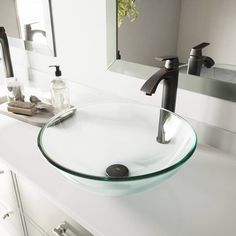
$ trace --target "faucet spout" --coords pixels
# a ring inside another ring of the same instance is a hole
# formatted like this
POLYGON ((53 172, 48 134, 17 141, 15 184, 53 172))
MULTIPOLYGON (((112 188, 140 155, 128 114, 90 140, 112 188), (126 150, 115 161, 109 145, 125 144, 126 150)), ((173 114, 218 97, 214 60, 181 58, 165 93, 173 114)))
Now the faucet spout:
POLYGON ((168 71, 164 68, 158 71, 147 80, 142 87, 141 90, 142 91, 146 93, 146 95, 150 96, 155 93, 157 88, 159 84, 165 77, 168 73, 168 71))
POLYGON ((215 63, 215 62, 212 58, 207 56, 203 56, 203 65, 207 68, 211 68, 215 63))
POLYGON ((8 41, 6 33, 4 27, 0 27, 0 43, 2 47, 2 51, 4 63, 5 69, 6 78, 14 77, 14 74, 12 64, 10 53, 8 41))
POLYGON ((163 80, 163 86, 162 103, 162 107, 173 112, 175 111, 176 98, 178 82, 178 77, 179 71, 178 67, 179 63, 178 58, 174 56, 167 56, 169 57, 164 57, 159 59, 159 60, 164 61, 166 61, 165 67, 162 68, 148 79, 144 84, 141 89, 141 91, 147 93, 145 94, 150 96, 155 93, 158 86, 161 81, 163 80))

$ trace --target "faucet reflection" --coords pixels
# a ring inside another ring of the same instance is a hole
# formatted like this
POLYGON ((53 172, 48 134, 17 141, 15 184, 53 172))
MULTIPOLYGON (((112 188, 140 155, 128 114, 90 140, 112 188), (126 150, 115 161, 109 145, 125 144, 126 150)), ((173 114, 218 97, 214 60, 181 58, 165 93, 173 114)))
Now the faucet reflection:
POLYGON ((5 69, 6 78, 14 77, 14 73, 13 71, 11 59, 9 47, 7 36, 5 31, 4 27, 0 27, 0 42, 2 47, 2 51, 4 63, 5 69))
POLYGON ((215 63, 213 59, 207 56, 203 56, 202 53, 202 49, 211 44, 207 43, 204 42, 196 46, 191 49, 190 56, 188 62, 188 66, 187 73, 190 74, 200 76, 201 72, 202 65, 203 65, 208 68, 211 68, 215 63))
MULTIPOLYGON (((5 71, 5 77, 10 79, 14 77, 14 75, 11 58, 9 46, 6 32, 5 31, 4 27, 0 27, 0 43, 2 47, 2 54, 4 63, 5 71)), ((14 101, 15 100, 20 100, 24 101, 24 96, 21 91, 21 86, 20 88, 19 83, 15 77, 14 80, 10 83, 7 86, 9 91, 12 93, 14 101)))
POLYGON ((25 39, 28 41, 34 41, 33 38, 34 40, 34 35, 36 34, 40 34, 44 37, 46 38, 46 32, 42 30, 36 29, 33 30, 32 27, 33 24, 39 23, 40 22, 37 22, 33 23, 24 25, 25 33, 25 39))

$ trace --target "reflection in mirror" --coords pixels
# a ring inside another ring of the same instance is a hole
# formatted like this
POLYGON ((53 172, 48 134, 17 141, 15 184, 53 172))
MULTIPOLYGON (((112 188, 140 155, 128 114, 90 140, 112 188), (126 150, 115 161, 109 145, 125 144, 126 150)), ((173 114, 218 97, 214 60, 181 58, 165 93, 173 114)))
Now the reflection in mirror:
POLYGON ((24 40, 37 42, 42 44, 46 44, 46 31, 44 19, 44 15, 43 8, 41 0, 16 0, 16 5, 18 10, 18 14, 20 26, 20 30, 22 37, 24 40))
POLYGON ((139 15, 133 23, 126 19, 118 30, 118 48, 122 60, 153 66, 163 66, 155 61, 155 57, 166 55, 177 55, 182 63, 180 71, 187 74, 191 49, 195 46, 205 42, 210 44, 202 50, 202 57, 212 59, 206 62, 202 61, 199 73, 189 73, 195 75, 199 74, 204 77, 232 83, 236 83, 236 32, 235 28, 236 24, 236 1, 234 0, 175 0, 136 0, 135 2, 139 15))
POLYGON ((0 25, 4 27, 8 36, 24 40, 25 47, 27 50, 31 50, 48 55, 52 55, 56 56, 53 29, 51 9, 51 0, 1 0, 1 10, 5 13, 0 15, 0 25))

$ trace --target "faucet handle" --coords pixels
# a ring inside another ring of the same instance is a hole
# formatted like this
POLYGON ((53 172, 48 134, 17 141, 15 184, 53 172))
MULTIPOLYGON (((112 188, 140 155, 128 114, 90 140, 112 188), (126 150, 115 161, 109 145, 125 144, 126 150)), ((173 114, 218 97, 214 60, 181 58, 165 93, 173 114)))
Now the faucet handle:
POLYGON ((155 57, 156 60, 161 61, 171 60, 178 59, 178 57, 173 55, 171 56, 165 56, 159 57, 155 57))
POLYGON ((204 42, 200 44, 193 47, 192 49, 195 49, 200 50, 204 48, 209 45, 211 44, 209 43, 204 42))
POLYGON ((179 67, 179 60, 177 56, 164 56, 162 57, 155 57, 156 60, 161 61, 165 61, 165 68, 168 69, 178 69, 179 67))
POLYGON ((202 55, 202 49, 208 46, 209 45, 211 44, 209 43, 204 42, 200 44, 193 47, 192 48, 190 53, 190 57, 191 56, 201 57, 202 55))

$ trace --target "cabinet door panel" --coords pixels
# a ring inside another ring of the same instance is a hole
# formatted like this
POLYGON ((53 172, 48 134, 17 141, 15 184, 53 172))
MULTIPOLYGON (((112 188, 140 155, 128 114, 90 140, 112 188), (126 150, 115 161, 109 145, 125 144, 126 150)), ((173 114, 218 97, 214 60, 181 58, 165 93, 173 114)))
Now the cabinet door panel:
POLYGON ((11 174, 11 172, 6 166, 1 163, 0 164, 0 235, 3 236, 24 236, 24 233, 22 225, 21 217, 19 212, 18 205, 15 192, 11 174))
POLYGON ((23 207, 26 220, 27 228, 30 228, 29 222, 33 222, 44 231, 46 235, 53 236, 57 235, 52 230, 66 222, 74 228, 75 228, 78 233, 74 235, 68 228, 68 233, 64 235, 78 236, 76 235, 83 236, 92 236, 89 232, 76 222, 64 212, 60 209, 50 200, 46 197, 44 193, 37 188, 27 180, 22 178, 18 177, 18 183, 23 207), (30 221, 27 223, 27 219, 30 221))
POLYGON ((11 174, 10 170, 7 167, 0 163, 0 201, 3 201, 13 209, 18 208, 16 198, 12 181, 11 174))

